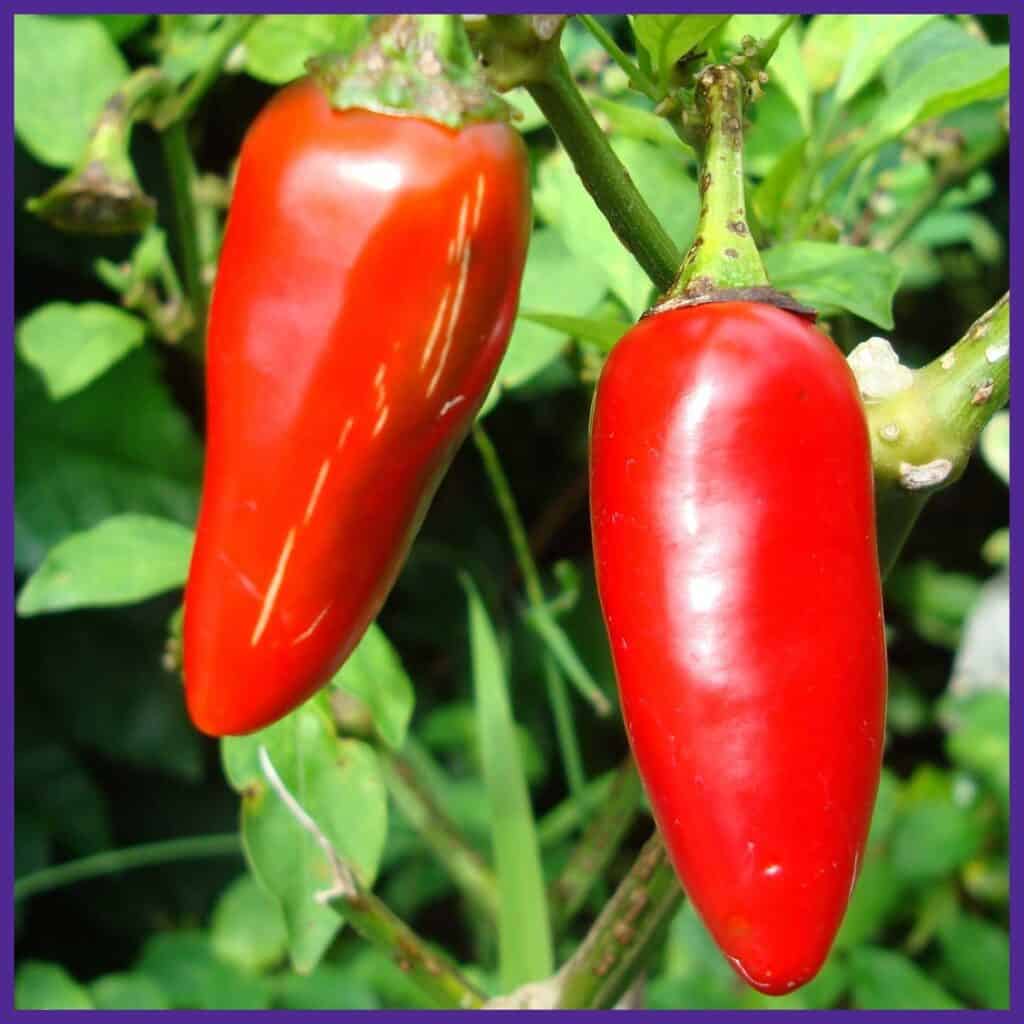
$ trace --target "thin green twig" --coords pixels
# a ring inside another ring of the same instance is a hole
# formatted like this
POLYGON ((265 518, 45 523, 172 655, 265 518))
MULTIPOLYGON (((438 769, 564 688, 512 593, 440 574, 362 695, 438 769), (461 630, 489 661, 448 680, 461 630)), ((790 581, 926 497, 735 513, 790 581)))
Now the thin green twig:
POLYGON ((16 903, 32 895, 71 885, 86 880, 116 874, 126 870, 187 860, 242 854, 241 840, 237 833, 226 834, 183 838, 144 844, 132 847, 106 851, 24 875, 14 882, 14 898, 16 903))
POLYGON ((593 15, 577 14, 578 18, 607 53, 627 75, 632 86, 645 94, 656 103, 662 99, 663 93, 658 87, 619 46, 593 15))

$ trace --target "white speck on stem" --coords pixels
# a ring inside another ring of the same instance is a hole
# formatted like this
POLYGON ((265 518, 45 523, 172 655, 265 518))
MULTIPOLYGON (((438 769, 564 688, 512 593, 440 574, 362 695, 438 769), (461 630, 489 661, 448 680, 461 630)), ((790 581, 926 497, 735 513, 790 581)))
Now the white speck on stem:
POLYGON ((898 356, 887 339, 875 336, 854 347, 847 360, 856 378, 860 392, 865 399, 882 399, 908 389, 913 385, 913 372, 901 364, 898 356))
POLYGON ((900 483, 907 490, 913 491, 922 490, 937 486, 947 479, 953 468, 952 461, 940 458, 925 464, 915 465, 904 461, 899 464, 900 483))
POLYGON ((1009 342, 1001 342, 1003 343, 994 344, 987 347, 985 353, 986 361, 991 365, 1002 361, 1008 356, 1009 350, 1009 342))

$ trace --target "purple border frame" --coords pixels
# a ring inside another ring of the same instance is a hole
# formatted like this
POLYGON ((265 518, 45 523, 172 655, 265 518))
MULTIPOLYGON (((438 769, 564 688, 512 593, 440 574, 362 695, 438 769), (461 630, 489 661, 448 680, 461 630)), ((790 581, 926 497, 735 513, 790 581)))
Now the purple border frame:
MULTIPOLYGON (((5 438, 0 453, 0 485, 3 489, 4 532, 0 541, 0 562, 11 567, 10 582, 3 590, 0 612, 0 676, 3 682, 3 703, 0 709, 0 750, 4 759, 4 818, 0 827, 9 836, 0 849, 0 875, 10 891, 13 886, 14 746, 13 443, 14 436, 13 361, 0 367, 0 398, 5 438)), ((13 13, 135 13, 144 5, 124 0, 101 0, 97 4, 26 2, 5 6, 2 21, 3 56, 8 69, 3 78, 3 107, 8 145, 3 164, 4 195, 13 196, 13 13)), ((944 0, 888 2, 881 0, 849 0, 845 3, 816 0, 802 8, 807 13, 963 13, 968 5, 944 0)), ((360 3, 350 9, 361 12, 507 11, 516 7, 536 13, 565 11, 565 6, 545 0, 525 6, 492 2, 438 3, 428 0, 409 0, 402 4, 360 3)), ((3 288, 3 324, 13 349, 14 317, 13 209, 8 202, 1 213, 4 261, 10 269, 3 288)), ((13 903, 3 908, 0 1019, 13 1011, 13 903)), ((215 3, 191 3, 172 0, 159 5, 161 12, 200 12, 214 8, 219 12, 280 12, 286 5, 280 2, 225 0, 215 3)), ((635 1020, 691 1013, 713 1013, 721 1020, 748 1020, 751 1013, 794 1014, 838 1021, 860 1011, 714 1011, 684 1010, 676 1011, 628 1011, 635 1020)), ((1011 939, 1018 937, 1022 926, 1022 841, 1010 827, 1011 939)), ((703 0, 695 5, 700 13, 790 13, 794 6, 775 2, 703 0)), ((1011 204, 1009 254, 1011 290, 1019 291, 1024 260, 1024 225, 1018 204, 1011 204)), ((1015 0, 991 0, 975 13, 1010 14, 1011 54, 1024 53, 1024 9, 1015 0)), ((160 1021, 183 1022, 197 1011, 56 1011, 70 1016, 88 1012, 90 1020, 105 1019, 124 1021, 157 1017, 160 1021)), ((628 4, 600 0, 575 9, 596 13, 665 12, 680 4, 642 0, 628 4)), ((1024 702, 1011 699, 1011 778, 1020 778, 1024 762, 1019 740, 1024 730, 1024 702)), ((1024 997, 1024 942, 1011 942, 1011 1007, 1019 1009, 1024 997)), ((1024 649, 1024 614, 1014 592, 1011 599, 1011 666, 1015 666, 1024 649)), ((1016 481, 1024 480, 1024 415, 1018 415, 1012 428, 1012 469, 1016 481)), ((330 1021, 359 1011, 261 1011, 261 1016, 330 1021)), ((1011 57, 1011 107, 1014 120, 1024 112, 1024 73, 1011 57)), ((1023 195, 1024 152, 1010 147, 1011 196, 1023 195)), ((338 0, 306 0, 288 13, 340 13, 338 0)), ((1005 1020, 1011 1011, 955 1010, 958 1021, 1005 1020)), ((1024 502, 1010 490, 1010 533, 1020 535, 1024 502)), ((921 1011, 873 1011, 872 1021, 907 1021, 920 1019, 921 1011)), ((439 1011, 375 1011, 375 1016, 392 1019, 434 1018, 439 1011)), ((1024 559, 1019 549, 1011 558, 1011 584, 1020 578, 1024 559)), ((1024 314, 1019 307, 1011 307, 1012 332, 1024 330, 1024 314)), ((1020 799, 1014 786, 1011 798, 1011 823, 1020 822, 1020 799)), ((248 1011, 204 1011, 240 1021, 252 1017, 248 1011)), ((597 1020, 605 1011, 574 1011, 573 1020, 597 1020)), ((17 1019, 27 1019, 45 1011, 19 1011, 17 1019)), ((1024 392, 1024 386, 1011 384, 1011 395, 1024 392)))

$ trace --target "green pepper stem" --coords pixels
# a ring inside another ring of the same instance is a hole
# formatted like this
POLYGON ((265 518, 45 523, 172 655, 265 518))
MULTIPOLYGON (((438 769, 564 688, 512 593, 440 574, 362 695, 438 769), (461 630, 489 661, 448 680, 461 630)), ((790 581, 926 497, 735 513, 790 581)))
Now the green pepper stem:
POLYGON ((607 796, 588 825, 561 872, 549 887, 553 926, 557 929, 563 928, 581 908, 587 895, 606 869, 633 823, 642 803, 643 791, 638 772, 631 756, 627 757, 616 772, 607 796))
POLYGON ((193 316, 194 328, 186 338, 188 348, 201 360, 205 358, 205 333, 207 296, 202 274, 195 195, 196 171, 187 137, 185 121, 176 120, 160 136, 172 192, 177 245, 179 250, 185 287, 193 316))
POLYGON ((655 831, 576 953, 558 973, 558 993, 555 1005, 558 1009, 609 1009, 615 1006, 647 963, 650 953, 663 934, 663 929, 681 903, 683 895, 659 833, 655 831))
POLYGON ((916 372, 907 371, 888 348, 889 372, 879 373, 880 358, 884 363, 887 349, 874 349, 882 357, 870 355, 868 342, 851 352, 850 361, 859 382, 867 416, 874 465, 879 556, 883 577, 891 569, 916 519, 932 494, 954 482, 963 472, 984 426, 1008 400, 1010 321, 1008 293, 974 323, 964 336, 941 356, 916 372))
POLYGON ((744 191, 743 148, 743 101, 745 82, 737 69, 727 65, 713 65, 703 71, 696 80, 696 101, 702 124, 692 133, 700 157, 699 180, 701 207, 694 240, 681 269, 668 294, 669 299, 694 299, 719 290, 767 287, 768 279, 747 223, 744 191))

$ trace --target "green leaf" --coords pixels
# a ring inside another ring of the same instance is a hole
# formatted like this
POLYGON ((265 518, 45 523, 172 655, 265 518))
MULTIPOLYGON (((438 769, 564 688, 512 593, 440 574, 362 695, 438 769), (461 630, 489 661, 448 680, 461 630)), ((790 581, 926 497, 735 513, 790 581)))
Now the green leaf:
POLYGON ((32 708, 23 709, 19 702, 15 760, 16 804, 31 809, 33 817, 46 831, 48 835, 62 844, 74 855, 81 856, 96 853, 108 848, 113 844, 106 798, 88 767, 72 749, 53 736, 53 723, 32 708))
POLYGON ((44 15, 20 14, 14 17, 14 64, 15 130, 20 141, 39 161, 52 166, 69 167, 77 160, 104 105, 128 73, 127 64, 107 31, 92 18, 62 18, 44 15))
POLYGON ((461 576, 468 598, 472 672, 482 758, 492 823, 492 840, 499 893, 498 939, 501 982, 504 991, 549 976, 554 967, 551 932, 534 818, 523 770, 506 683, 505 671, 494 629, 472 578, 461 576))
POLYGON ((946 744, 947 753, 953 762, 980 779, 997 795, 1006 815, 1009 811, 1010 769, 1009 723, 1009 693, 987 690, 960 696, 952 696, 945 699, 940 706, 940 716, 948 733, 946 744))
POLYGON ((853 41, 856 23, 865 16, 853 17, 848 14, 820 14, 814 16, 805 32, 801 46, 801 55, 810 87, 815 94, 825 92, 837 82, 845 60, 853 41))
POLYGON ((287 929, 280 907, 276 900, 249 875, 241 875, 221 895, 213 911, 210 926, 210 939, 213 950, 220 959, 251 972, 263 972, 281 962, 287 954, 287 929))
POLYGON ((1009 51, 1007 46, 988 46, 945 54, 929 63, 908 77, 879 107, 857 152, 868 154, 886 142, 899 136, 915 123, 942 115, 979 101, 1005 97, 1009 87, 1009 51))
POLYGON ((520 115, 513 123, 518 132, 525 134, 547 125, 547 119, 525 88, 516 88, 505 94, 502 98, 520 115))
POLYGON ((245 70, 254 77, 271 84, 282 84, 304 74, 306 60, 327 51, 338 53, 351 53, 367 33, 369 17, 364 14, 269 14, 262 17, 250 31, 245 40, 245 70))
MULTIPOLYGON (((572 257, 562 274, 575 274, 578 281, 585 277, 612 289, 635 317, 647 307, 653 290, 647 276, 618 239, 582 184, 565 151, 558 149, 540 163, 534 199, 538 213, 559 233, 572 257)), ((626 138, 612 140, 612 148, 623 162, 638 189, 671 237, 679 243, 692 239, 698 211, 698 196, 693 180, 683 168, 678 152, 626 138)), ((568 309, 563 302, 540 301, 524 290, 521 301, 524 308, 534 308, 580 315, 587 313, 589 308, 568 309)))
POLYGON ((630 324, 618 319, 603 319, 562 315, 555 313, 547 313, 521 310, 518 316, 531 322, 552 328, 570 337, 593 344, 604 351, 609 351, 614 345, 630 328, 630 324))
POLYGON ((803 167, 808 139, 802 138, 792 143, 780 153, 768 173, 753 193, 752 204, 754 212, 761 224, 769 228, 777 225, 783 212, 789 208, 788 200, 793 194, 803 167))
POLYGON ((110 516, 133 513, 157 516, 192 525, 198 503, 201 449, 186 417, 174 404, 158 375, 155 354, 144 348, 129 355, 84 390, 56 404, 46 396, 40 378, 19 360, 15 363, 15 563, 23 571, 36 567, 48 549, 66 536, 89 528, 110 516))
POLYGON ((247 860, 257 880, 280 903, 288 928, 290 957, 295 970, 308 973, 318 963, 343 922, 333 910, 314 901, 315 893, 329 887, 331 880, 328 862, 316 839, 301 826, 264 777, 259 762, 259 747, 264 746, 274 767, 286 787, 367 887, 373 885, 387 832, 387 799, 376 754, 370 746, 355 740, 339 740, 326 709, 324 697, 319 695, 273 726, 248 736, 225 739, 221 745, 228 782, 242 795, 242 829, 247 860))
POLYGON ((897 821, 890 841, 889 858, 897 879, 912 884, 921 884, 936 880, 962 866, 979 850, 985 839, 986 831, 984 825, 970 807, 961 806, 954 798, 952 787, 947 786, 944 793, 910 798, 913 800, 897 821))
POLYGON ((640 14, 632 18, 633 29, 638 39, 647 50, 662 82, 666 81, 676 61, 694 48, 724 22, 728 20, 729 15, 673 14, 640 14))
POLYGON ((741 981, 723 957, 691 904, 687 900, 669 924, 662 975, 649 988, 647 1006, 653 1009, 677 1009, 682 1006, 713 1010, 735 1008, 739 1002, 741 981))
MULTIPOLYGON (((569 315, 581 315, 591 310, 605 292, 606 278, 599 268, 587 260, 575 258, 558 233, 548 228, 534 230, 530 243, 520 296, 520 306, 557 310, 569 315)), ((566 343, 565 332, 529 322, 520 316, 517 320, 510 341, 508 351, 499 370, 496 387, 502 390, 512 390, 522 386, 556 358, 566 343)))
POLYGON ((151 517, 127 515, 107 519, 95 527, 64 539, 48 552, 41 566, 28 580, 19 594, 17 612, 23 616, 83 607, 131 604, 183 585, 187 576, 193 536, 192 531, 175 523, 151 517))
POLYGON ((177 931, 156 934, 147 940, 136 969, 140 973, 148 976, 165 993, 173 1008, 213 1010, 258 1010, 270 1008, 270 987, 264 978, 247 974, 216 957, 207 934, 199 931, 177 931))
POLYGON ((1010 557, 1009 545, 1010 533, 1008 526, 996 530, 986 539, 981 548, 981 555, 989 564, 1003 569, 1009 565, 1010 557))
POLYGON ((986 42, 968 34, 961 26, 947 18, 934 18, 921 30, 914 33, 889 54, 882 68, 882 76, 887 93, 896 93, 909 76, 940 57, 967 49, 986 48, 986 42))
POLYGON ((960 913, 940 926, 938 935, 943 962, 947 969, 951 987, 973 1003, 987 1009, 1009 1009, 1010 983, 1010 958, 1009 937, 1002 929, 978 916, 960 913))
POLYGON ((849 956, 849 963, 855 1007, 859 1009, 893 1009, 897 1010, 916 1009, 958 1009, 961 1004, 931 980, 910 960, 901 954, 866 946, 852 951, 849 956))
POLYGON ((146 14, 100 14, 91 16, 101 24, 115 41, 120 42, 134 35, 151 20, 152 15, 146 14))
POLYGON ((875 852, 866 855, 846 913, 834 943, 835 950, 854 949, 871 940, 877 938, 893 913, 903 905, 906 888, 887 859, 881 853, 875 852))
POLYGON ((967 574, 944 571, 930 561, 923 560, 910 565, 898 564, 886 581, 886 600, 911 616, 915 630, 929 642, 953 649, 959 645, 964 621, 968 613, 977 601, 981 587, 980 582, 967 574))
POLYGON ((800 301, 816 308, 824 315, 840 310, 851 312, 885 329, 893 328, 892 302, 900 280, 899 266, 886 254, 863 248, 823 242, 800 241, 781 245, 765 250, 762 254, 765 267, 773 287, 791 294, 800 301))
POLYGON ((150 977, 141 973, 124 972, 105 975, 90 983, 89 991, 96 1008, 102 1010, 163 1010, 171 1008, 169 1002, 159 985, 150 977))
POLYGON ((77 306, 66 302, 53 302, 39 308, 21 321, 16 332, 18 350, 25 361, 36 369, 44 379, 50 398, 61 399, 84 388, 130 351, 143 343, 147 327, 142 320, 115 307, 99 303, 85 303, 77 306))
POLYGON ((60 964, 29 960, 19 966, 15 979, 14 1006, 16 1010, 86 1010, 95 1009, 87 991, 73 979, 60 964))
POLYGON ((932 211, 917 224, 907 238, 912 244, 933 249, 959 244, 967 244, 982 262, 992 266, 998 265, 1003 258, 1004 243, 1002 238, 985 217, 973 211, 941 208, 932 211))
POLYGON ((114 764, 158 773, 180 782, 200 782, 206 770, 200 736, 189 721, 184 706, 180 673, 168 669, 160 656, 166 642, 166 600, 112 610, 106 609, 22 620, 18 630, 20 651, 25 655, 24 667, 19 670, 19 683, 47 712, 48 731, 60 733, 84 752, 98 755, 114 764))
POLYGON ((844 104, 875 77, 891 53, 901 44, 934 20, 938 15, 895 15, 863 16, 852 19, 855 24, 852 44, 847 52, 835 93, 835 103, 844 104))
POLYGON ((983 431, 980 440, 980 451, 988 467, 1009 486, 1010 470, 1010 415, 1008 411, 1003 410, 996 413, 983 431))
POLYGON ((679 138, 665 118, 655 114, 650 110, 633 104, 611 99, 600 93, 589 93, 586 98, 589 104, 607 119, 611 132, 617 136, 662 146, 677 153, 682 150, 689 151, 690 147, 679 138))
MULTIPOLYGON (((417 732, 419 741, 436 753, 450 753, 470 760, 475 770, 483 772, 484 766, 479 733, 479 717, 473 704, 461 701, 455 701, 437 707, 426 716, 417 732)), ((522 760, 524 774, 528 782, 540 781, 544 774, 544 759, 535 739, 527 729, 516 723, 516 736, 522 760)), ((445 803, 447 807, 450 790, 447 785, 444 789, 445 803)))
POLYGON ((413 686, 395 649, 381 628, 374 623, 369 628, 357 646, 332 681, 332 685, 358 697, 370 708, 377 731, 386 744, 396 751, 403 745, 412 713, 415 698, 413 686))
POLYGON ((233 18, 238 16, 214 14, 178 14, 161 16, 161 70, 168 79, 176 85, 182 85, 190 76, 209 63, 226 34, 233 31, 233 18))
POLYGON ((289 972, 281 976, 275 1004, 285 1010, 374 1010, 383 1008, 372 988, 364 979, 356 975, 349 965, 341 965, 325 962, 308 976, 289 972))

